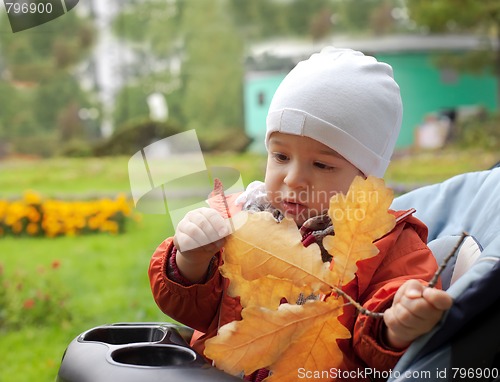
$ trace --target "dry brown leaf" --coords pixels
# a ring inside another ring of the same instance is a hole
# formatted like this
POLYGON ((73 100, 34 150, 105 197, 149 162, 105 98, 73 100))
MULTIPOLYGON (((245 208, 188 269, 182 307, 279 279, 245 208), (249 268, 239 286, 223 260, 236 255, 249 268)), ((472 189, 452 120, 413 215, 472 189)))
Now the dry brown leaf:
POLYGON ((282 304, 277 310, 272 310, 253 306, 246 308, 242 311, 242 320, 232 322, 220 328, 218 335, 206 341, 205 355, 211 359, 216 360, 216 367, 236 376, 243 371, 247 375, 258 369, 274 365, 277 370, 274 377, 281 381, 282 370, 289 374, 295 367, 295 377, 297 377, 297 368, 304 362, 312 367, 332 367, 332 354, 337 352, 335 338, 349 338, 350 332, 338 322, 337 317, 342 311, 340 301, 333 299, 330 303, 319 301, 314 301, 301 305, 282 304), (330 350, 313 349, 315 344, 321 346, 328 345, 330 350), (284 353, 290 355, 285 357, 278 361, 284 353), (298 354, 291 354, 292 349, 298 354), (289 362, 291 366, 283 364, 289 362), (293 347, 296 342, 297 346, 293 347))
POLYGON ((393 191, 386 188, 383 180, 371 176, 366 179, 356 177, 346 195, 340 194, 335 195, 331 198, 329 212, 335 231, 335 236, 328 236, 324 238, 323 245, 334 258, 331 264, 331 268, 339 277, 339 286, 345 285, 353 279, 357 268, 357 262, 377 255, 379 249, 372 243, 395 227, 395 217, 387 212, 393 198, 393 191))
POLYGON ((224 262, 241 265, 241 276, 247 280, 254 280, 268 275, 272 275, 278 278, 291 280, 299 287, 306 285, 315 291, 329 292, 332 286, 337 284, 337 276, 330 271, 327 264, 323 263, 318 245, 313 244, 306 248, 301 242, 302 238, 295 222, 291 219, 285 218, 279 224, 269 212, 249 213, 244 211, 236 215, 233 219, 234 226, 240 227, 227 238, 224 248, 224 262))

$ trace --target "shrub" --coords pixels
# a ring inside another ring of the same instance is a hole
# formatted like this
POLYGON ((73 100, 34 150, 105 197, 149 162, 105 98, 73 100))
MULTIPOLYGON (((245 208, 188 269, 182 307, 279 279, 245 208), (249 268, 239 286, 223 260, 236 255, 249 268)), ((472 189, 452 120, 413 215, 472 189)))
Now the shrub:
POLYGON ((234 128, 235 129, 230 129, 218 131, 212 131, 199 134, 201 149, 206 152, 244 152, 252 141, 243 130, 234 128))
POLYGON ((481 113, 467 118, 457 123, 456 134, 454 138, 454 143, 460 147, 467 148, 479 148, 489 150, 496 150, 500 149, 500 130, 498 127, 500 124, 500 113, 488 113, 484 111, 481 113))
POLYGON ((92 147, 91 143, 87 140, 81 139, 74 139, 76 138, 70 140, 62 145, 58 152, 59 155, 67 157, 75 157, 73 158, 82 157, 88 157, 92 156, 93 152, 92 151, 92 147))
POLYGON ((39 135, 28 135, 20 137, 13 137, 8 140, 10 143, 12 151, 17 154, 44 157, 44 158, 51 157, 58 152, 60 144, 59 138, 52 134, 41 134, 39 135))
MULTIPOLYGON (((132 122, 116 130, 114 134, 108 139, 98 144, 94 148, 93 153, 97 156, 120 155, 132 155, 147 146, 159 140, 185 131, 175 124, 168 122, 164 123, 160 122, 156 122, 146 119, 132 122)), ((234 128, 223 130, 204 130, 196 131, 202 150, 206 152, 215 151, 238 152, 243 152, 250 144, 251 140, 245 133, 243 129, 234 128)))
POLYGON ((148 119, 132 122, 116 130, 110 138, 96 145, 93 151, 96 156, 123 155, 132 155, 152 143, 156 141, 181 132, 183 131, 177 126, 172 124, 157 122, 148 119))

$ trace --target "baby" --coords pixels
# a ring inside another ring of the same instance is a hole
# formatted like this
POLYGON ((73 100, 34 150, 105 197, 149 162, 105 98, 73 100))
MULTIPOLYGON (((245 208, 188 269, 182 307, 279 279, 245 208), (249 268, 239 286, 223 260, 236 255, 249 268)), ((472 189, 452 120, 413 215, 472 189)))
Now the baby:
MULTIPOLYGON (((346 193, 355 176, 383 176, 389 163, 401 126, 402 108, 399 87, 393 78, 391 66, 356 51, 329 47, 297 65, 285 78, 275 93, 268 113, 265 143, 268 153, 265 182, 252 182, 243 194, 227 196, 227 203, 232 215, 243 209, 271 211, 278 219, 283 216, 291 217, 301 229, 304 245, 310 245, 311 231, 333 231, 324 217, 328 210, 330 197, 338 193, 346 193)), ((392 231, 374 243, 379 249, 379 255, 359 263, 356 278, 342 289, 369 310, 384 313, 383 321, 360 314, 351 306, 347 306, 339 320, 352 332, 352 339, 339 341, 345 360, 343 367, 347 370, 371 368, 383 371, 391 369, 407 348, 416 338, 432 329, 453 302, 446 291, 425 287, 437 269, 435 259, 426 245, 427 229, 410 211, 390 211, 396 218, 396 226, 392 231)), ((202 354, 205 339, 215 336, 219 327, 234 320, 241 320, 239 300, 225 293, 228 283, 218 272, 225 238, 230 232, 224 213, 218 206, 192 210, 179 222, 173 238, 169 238, 160 245, 152 257, 149 272, 153 295, 159 307, 169 316, 195 329, 191 345, 202 354)), ((245 379, 258 382, 267 376, 267 371, 261 370, 245 379)), ((317 242, 321 246, 322 235, 317 235, 317 242)))

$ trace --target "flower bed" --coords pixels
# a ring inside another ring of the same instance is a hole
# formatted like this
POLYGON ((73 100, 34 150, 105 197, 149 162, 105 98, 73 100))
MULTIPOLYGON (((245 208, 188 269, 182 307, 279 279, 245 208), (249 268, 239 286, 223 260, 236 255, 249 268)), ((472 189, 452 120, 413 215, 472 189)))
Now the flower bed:
POLYGON ((39 265, 34 274, 24 269, 15 270, 8 278, 4 273, 3 266, 0 262, 0 330, 17 330, 26 325, 47 326, 63 325, 71 321, 73 317, 69 304, 70 294, 61 279, 59 269, 61 265, 60 261, 54 260, 49 267, 39 265))
POLYGON ((131 203, 123 193, 114 198, 104 198, 92 200, 70 201, 46 199, 34 191, 26 191, 21 200, 0 200, 0 237, 5 235, 24 236, 35 236, 54 237, 67 235, 72 236, 91 233, 105 232, 115 234, 124 232, 126 219, 135 216, 132 212, 131 203))

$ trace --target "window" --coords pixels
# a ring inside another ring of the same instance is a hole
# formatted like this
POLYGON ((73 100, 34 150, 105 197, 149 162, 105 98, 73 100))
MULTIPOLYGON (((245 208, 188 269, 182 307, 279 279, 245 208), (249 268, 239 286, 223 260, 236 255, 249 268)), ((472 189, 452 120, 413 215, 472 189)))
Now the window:
POLYGON ((453 84, 457 83, 458 79, 458 75, 457 71, 451 68, 446 68, 441 70, 440 74, 441 80, 442 83, 449 84, 453 84))
POLYGON ((262 91, 261 90, 258 94, 258 104, 259 106, 263 106, 265 103, 265 93, 262 91))

